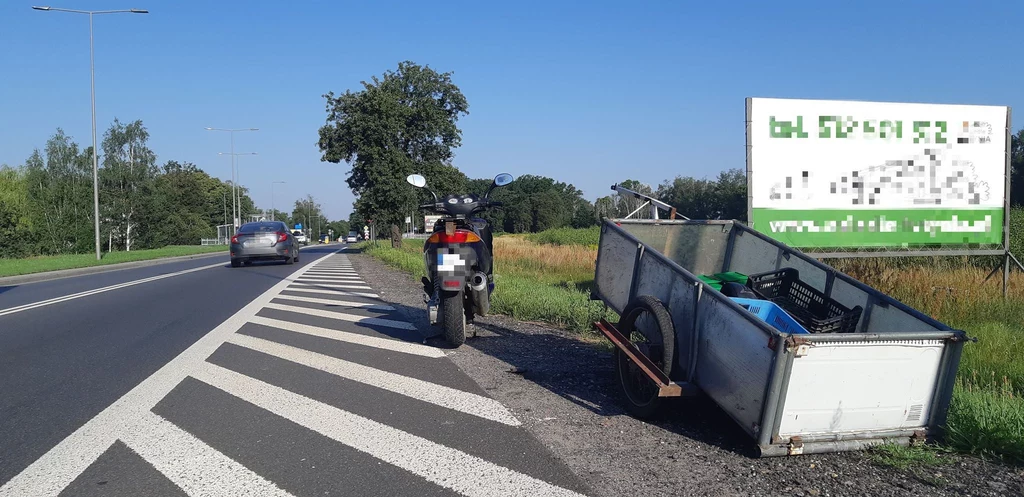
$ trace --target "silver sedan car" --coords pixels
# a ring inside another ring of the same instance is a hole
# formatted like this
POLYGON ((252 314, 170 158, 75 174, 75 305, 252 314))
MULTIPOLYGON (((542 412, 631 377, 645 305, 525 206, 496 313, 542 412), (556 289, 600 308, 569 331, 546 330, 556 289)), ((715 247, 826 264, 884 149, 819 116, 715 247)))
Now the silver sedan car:
POLYGON ((231 266, 238 267, 243 264, 248 265, 257 260, 283 260, 289 265, 299 261, 299 247, 290 231, 285 223, 277 221, 264 221, 243 224, 232 238, 230 246, 231 266))

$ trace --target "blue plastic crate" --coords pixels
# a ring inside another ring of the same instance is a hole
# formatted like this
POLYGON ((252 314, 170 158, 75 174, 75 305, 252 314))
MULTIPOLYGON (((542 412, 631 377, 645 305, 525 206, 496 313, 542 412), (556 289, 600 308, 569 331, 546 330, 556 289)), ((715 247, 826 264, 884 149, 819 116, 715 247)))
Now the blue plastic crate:
POLYGON ((735 302, 770 325, 785 333, 806 334, 809 332, 784 310, 776 304, 766 300, 749 299, 732 297, 735 302))

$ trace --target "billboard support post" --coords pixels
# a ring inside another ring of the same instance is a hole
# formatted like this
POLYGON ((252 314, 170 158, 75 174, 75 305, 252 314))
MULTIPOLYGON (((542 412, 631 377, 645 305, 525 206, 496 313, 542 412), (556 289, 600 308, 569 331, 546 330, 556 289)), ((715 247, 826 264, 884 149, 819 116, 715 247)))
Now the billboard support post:
MULTIPOLYGON (((761 98, 745 98, 747 197, 747 225, 819 259, 918 256, 1001 256, 1003 298, 1007 298, 1011 263, 1024 271, 1024 266, 1010 250, 1011 178, 1011 109, 1007 106, 981 106, 880 102, 761 98), (1004 134, 997 131, 999 122, 1005 123, 1004 134), (1001 210, 1002 223, 993 222, 1001 210), (1002 229, 1000 237, 993 230, 1002 229)), ((997 265, 984 281, 1000 270, 997 265)))

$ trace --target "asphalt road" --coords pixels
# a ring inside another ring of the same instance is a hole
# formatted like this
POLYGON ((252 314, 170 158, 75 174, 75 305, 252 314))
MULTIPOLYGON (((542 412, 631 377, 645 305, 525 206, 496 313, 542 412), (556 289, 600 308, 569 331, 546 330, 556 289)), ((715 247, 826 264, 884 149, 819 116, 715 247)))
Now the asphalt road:
POLYGON ((362 280, 338 245, 306 247, 298 265, 267 264, 231 269, 225 256, 0 288, 0 496, 71 495, 368 495, 577 495, 589 493, 582 483, 525 430, 509 410, 489 396, 445 356, 452 352, 422 344, 426 332, 409 323, 400 307, 381 301, 372 281, 362 280))

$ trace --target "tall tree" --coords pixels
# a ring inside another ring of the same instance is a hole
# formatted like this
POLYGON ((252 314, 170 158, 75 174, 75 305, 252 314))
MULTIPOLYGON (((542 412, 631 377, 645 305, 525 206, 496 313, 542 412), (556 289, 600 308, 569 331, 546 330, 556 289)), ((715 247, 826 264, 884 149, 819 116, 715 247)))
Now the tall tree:
POLYGON ((379 225, 400 224, 406 214, 415 210, 417 194, 405 181, 406 176, 413 173, 423 174, 438 193, 465 188, 465 177, 456 174, 452 165, 453 149, 461 145, 461 130, 456 126, 459 117, 468 113, 468 102, 451 78, 452 73, 439 73, 431 68, 406 61, 399 63, 397 70, 385 72, 381 78, 374 76, 370 82, 362 82, 363 90, 356 92, 347 91, 338 97, 332 92, 325 94, 327 116, 326 123, 319 131, 319 144, 323 161, 338 163, 344 160, 352 166, 346 182, 359 199, 357 205, 360 213, 375 220, 379 225))
POLYGON ((17 258, 29 255, 33 252, 30 244, 31 236, 27 202, 27 185, 24 171, 3 165, 0 169, 0 257, 7 258, 17 258))
POLYGON ((103 200, 111 228, 109 241, 116 241, 127 251, 131 250, 136 237, 140 236, 139 230, 148 227, 142 224, 151 192, 153 180, 157 172, 155 155, 147 146, 149 133, 140 120, 125 124, 116 119, 106 132, 102 143, 103 151, 103 200))
POLYGON ((87 166, 87 153, 91 155, 91 147, 81 154, 77 145, 59 127, 55 133, 45 144, 45 160, 37 149, 25 163, 26 185, 26 199, 37 237, 39 252, 52 254, 80 252, 90 246, 93 239, 92 234, 91 168, 87 166))

